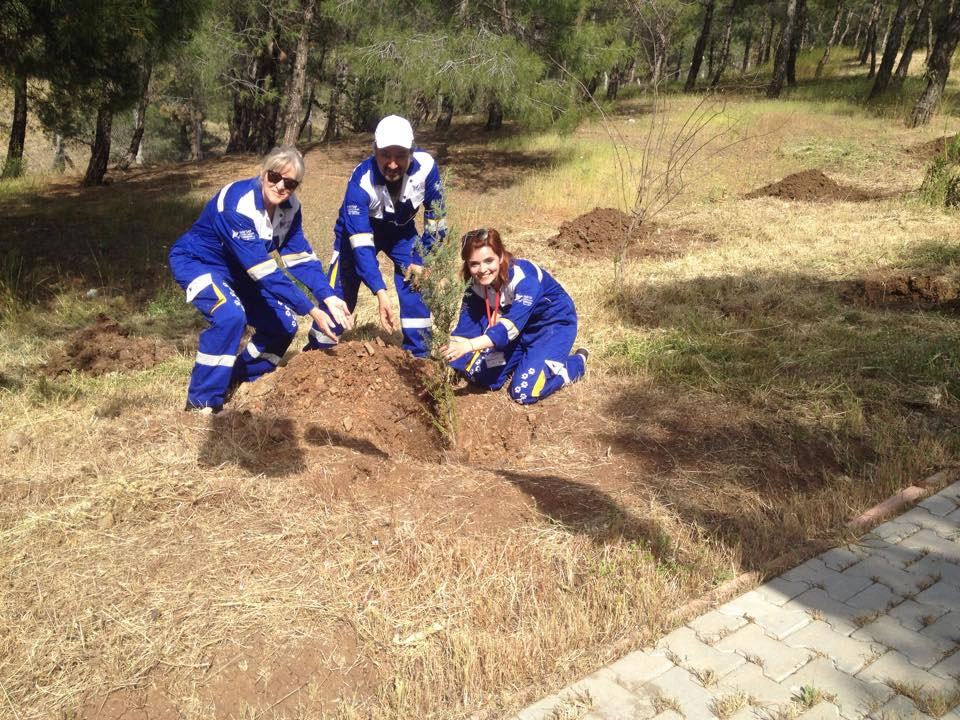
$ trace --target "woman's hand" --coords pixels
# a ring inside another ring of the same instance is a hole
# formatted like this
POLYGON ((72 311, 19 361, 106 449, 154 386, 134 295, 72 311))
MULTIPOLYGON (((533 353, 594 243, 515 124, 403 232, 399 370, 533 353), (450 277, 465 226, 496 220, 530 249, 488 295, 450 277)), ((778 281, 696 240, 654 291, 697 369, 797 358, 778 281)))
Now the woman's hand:
POLYGON ((465 354, 475 351, 470 340, 463 340, 461 341, 452 341, 449 345, 445 345, 440 348, 440 352, 443 358, 448 362, 453 362, 465 354))
POLYGON ((318 307, 314 307, 309 314, 324 335, 336 342, 340 340, 333 328, 333 322, 328 314, 318 307))
POLYGON ((382 290, 376 293, 378 304, 378 313, 381 326, 390 333, 394 332, 396 328, 396 320, 393 310, 390 305, 389 299, 385 290, 382 290))
POLYGON ((353 318, 345 301, 334 295, 332 295, 324 300, 328 312, 336 323, 346 330, 352 330, 354 323, 353 318))

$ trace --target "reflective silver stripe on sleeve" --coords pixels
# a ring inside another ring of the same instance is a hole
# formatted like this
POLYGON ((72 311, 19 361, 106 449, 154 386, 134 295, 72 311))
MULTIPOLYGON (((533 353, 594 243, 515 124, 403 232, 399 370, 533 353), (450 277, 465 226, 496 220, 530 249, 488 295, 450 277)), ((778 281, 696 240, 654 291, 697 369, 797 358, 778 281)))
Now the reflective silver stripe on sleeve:
POLYGON ((206 273, 192 280, 186 289, 186 300, 188 303, 192 302, 201 291, 213 283, 212 275, 210 273, 206 273))
POLYGON ((506 318, 502 318, 498 320, 498 324, 502 324, 507 331, 508 339, 511 341, 515 340, 518 336, 519 332, 515 324, 510 320, 506 318))
POLYGON ((247 344, 246 350, 253 359, 262 358, 275 366, 279 364, 281 358, 274 354, 260 351, 252 341, 247 344))
POLYGON ((432 328, 433 320, 432 316, 426 318, 415 318, 401 319, 401 327, 406 328, 432 328))
POLYGON ((351 247, 355 249, 359 247, 374 247, 374 237, 372 233, 360 233, 350 236, 350 241, 351 247))
POLYGON ((212 355, 200 352, 197 352, 195 362, 200 365, 217 367, 215 366, 233 367, 237 356, 231 355, 212 355))
POLYGON ((278 266, 275 260, 270 259, 247 269, 247 273, 253 279, 257 281, 278 270, 278 266))
POLYGON ((281 255, 281 259, 286 267, 290 268, 305 262, 312 261, 319 261, 319 259, 314 252, 304 252, 286 255, 281 255))
POLYGON ((442 218, 443 219, 429 219, 425 221, 425 230, 435 234, 438 231, 447 231, 447 220, 442 218))

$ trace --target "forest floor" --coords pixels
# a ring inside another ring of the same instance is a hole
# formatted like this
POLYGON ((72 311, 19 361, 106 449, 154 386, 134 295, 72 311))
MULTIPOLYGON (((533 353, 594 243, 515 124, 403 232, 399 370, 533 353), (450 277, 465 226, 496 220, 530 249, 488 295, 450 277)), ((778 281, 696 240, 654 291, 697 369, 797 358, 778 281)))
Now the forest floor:
MULTIPOLYGON (((0 268, 0 443, 0 715, 21 718, 499 718, 672 629, 679 608, 745 571, 778 572, 785 552, 798 561, 854 535, 846 522, 891 492, 960 460, 960 241, 954 212, 923 207, 913 196, 933 155, 930 144, 956 131, 957 119, 916 132, 875 114, 826 111, 815 104, 732 97, 712 123, 721 129, 674 202, 627 238, 626 203, 639 177, 621 163, 648 143, 650 123, 666 122, 667 137, 697 110, 696 100, 676 98, 657 112, 641 99, 624 101, 604 122, 588 123, 570 135, 483 132, 460 124, 445 136, 423 132, 420 141, 447 169, 453 231, 497 226, 512 249, 550 269, 578 303, 581 344, 592 349, 587 378, 534 407, 515 406, 504 393, 456 392, 461 428, 454 448, 447 447, 430 422, 421 361, 410 360, 376 327, 369 297, 361 303, 358 328, 332 353, 301 353, 299 337, 277 372, 241 389, 219 416, 181 412, 200 320, 169 279, 164 253, 221 184, 256 172, 254 157, 130 171, 106 187, 79 190, 72 180, 26 183, 0 195, 0 241, 8 251, 0 268)), ((368 137, 308 148, 302 198, 307 234, 324 260, 348 172, 370 150, 368 137)))

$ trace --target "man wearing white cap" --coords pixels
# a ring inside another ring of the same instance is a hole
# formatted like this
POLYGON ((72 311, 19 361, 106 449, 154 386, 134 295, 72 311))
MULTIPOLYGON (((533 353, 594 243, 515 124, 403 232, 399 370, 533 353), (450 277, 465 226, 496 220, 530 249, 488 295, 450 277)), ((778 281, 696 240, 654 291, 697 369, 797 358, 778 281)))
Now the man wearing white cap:
MULTIPOLYGON (((350 179, 335 227, 334 249, 329 272, 333 289, 353 313, 361 281, 377 296, 380 324, 391 333, 396 329, 397 323, 386 292, 386 286, 378 265, 377 254, 383 251, 393 260, 404 349, 419 357, 427 356, 432 319, 419 294, 411 287, 410 278, 422 265, 422 258, 413 250, 418 236, 426 251, 446 234, 446 223, 443 217, 443 188, 436 163, 430 154, 414 148, 413 128, 406 119, 391 114, 381 120, 375 131, 374 154, 356 167, 350 179), (424 233, 419 235, 414 221, 421 205, 424 209, 424 233)), ((333 342, 315 326, 311 330, 307 349, 329 346, 333 342)), ((336 327, 338 336, 343 329, 336 327)))

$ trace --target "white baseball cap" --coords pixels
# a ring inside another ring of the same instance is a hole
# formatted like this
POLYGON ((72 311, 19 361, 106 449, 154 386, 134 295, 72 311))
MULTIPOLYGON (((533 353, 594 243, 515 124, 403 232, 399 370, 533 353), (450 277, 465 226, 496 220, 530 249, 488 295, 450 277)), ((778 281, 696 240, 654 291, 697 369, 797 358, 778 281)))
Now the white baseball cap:
POLYGON ((378 124, 375 131, 375 146, 379 149, 395 146, 412 149, 414 137, 413 130, 409 122, 405 119, 396 115, 390 115, 383 118, 378 124))

